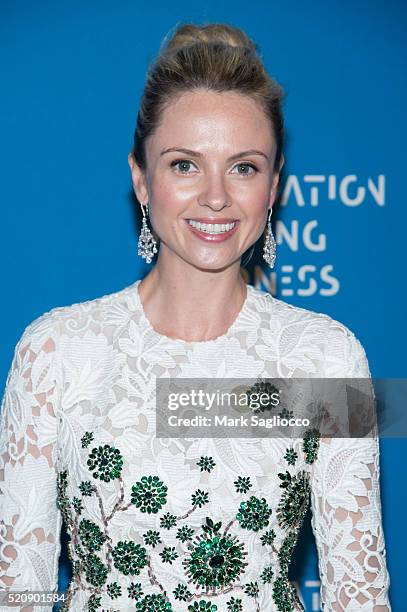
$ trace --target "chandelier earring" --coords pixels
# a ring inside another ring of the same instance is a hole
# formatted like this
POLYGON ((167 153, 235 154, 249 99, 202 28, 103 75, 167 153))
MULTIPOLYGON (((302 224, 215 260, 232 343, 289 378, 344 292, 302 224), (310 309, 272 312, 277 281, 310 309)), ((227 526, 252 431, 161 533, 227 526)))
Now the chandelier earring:
POLYGON ((146 205, 146 213, 142 204, 141 206, 143 214, 143 218, 141 231, 138 242, 138 255, 145 259, 147 263, 151 263, 152 259, 157 251, 157 242, 147 224, 148 208, 148 202, 146 205))
POLYGON ((272 230, 271 226, 271 222, 272 208, 270 208, 269 216, 268 217, 267 228, 263 250, 263 257, 265 261, 266 261, 270 268, 273 268, 276 256, 276 244, 274 236, 272 230))

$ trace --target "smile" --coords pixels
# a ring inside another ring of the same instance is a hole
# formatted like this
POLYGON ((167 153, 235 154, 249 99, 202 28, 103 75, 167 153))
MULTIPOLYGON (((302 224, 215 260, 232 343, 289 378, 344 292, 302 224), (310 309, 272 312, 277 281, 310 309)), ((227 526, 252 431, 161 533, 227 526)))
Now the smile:
POLYGON ((236 222, 229 223, 225 224, 210 223, 210 224, 203 223, 191 220, 187 220, 188 224, 197 229, 203 232, 214 235, 220 234, 228 232, 234 228, 236 224, 236 222))

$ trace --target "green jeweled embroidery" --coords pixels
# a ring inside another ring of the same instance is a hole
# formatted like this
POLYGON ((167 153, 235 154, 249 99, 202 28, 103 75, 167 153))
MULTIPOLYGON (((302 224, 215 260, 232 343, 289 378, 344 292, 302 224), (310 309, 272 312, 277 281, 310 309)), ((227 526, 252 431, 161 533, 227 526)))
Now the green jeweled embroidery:
POLYGON ((80 560, 74 560, 72 564, 72 575, 75 577, 80 575, 80 570, 81 564, 80 560))
POLYGON ((85 433, 81 439, 81 443, 83 448, 87 448, 92 440, 94 439, 94 435, 93 432, 85 432, 85 433))
POLYGON ((81 492, 83 496, 91 496, 93 492, 93 486, 90 481, 82 481, 79 485, 79 489, 81 492))
POLYGON ((291 410, 289 410, 285 407, 283 407, 279 414, 280 418, 283 419, 290 419, 294 417, 294 412, 291 410))
POLYGON ((277 513, 278 522, 281 527, 293 527, 301 524, 308 506, 310 493, 309 473, 302 471, 293 476, 288 472, 277 474, 282 481, 280 486, 285 489, 278 506, 277 513))
POLYGON ((289 465, 294 465, 298 457, 298 453, 292 448, 288 448, 284 456, 285 459, 289 465))
POLYGON ((187 586, 182 584, 178 584, 178 585, 173 591, 174 596, 176 600, 182 601, 186 601, 192 597, 192 593, 189 591, 187 586))
POLYGON ((251 482, 250 481, 250 477, 246 477, 238 476, 237 480, 233 482, 238 493, 247 493, 252 486, 251 482))
POLYGON ((217 535, 221 527, 222 523, 220 522, 214 523, 212 519, 210 517, 206 517, 205 522, 206 523, 202 525, 202 530, 209 535, 217 535))
POLYGON ((122 593, 121 586, 116 582, 112 582, 107 585, 107 592, 109 596, 113 599, 118 598, 122 593))
POLYGON ((69 511, 71 506, 69 499, 66 495, 67 481, 67 470, 63 470, 58 473, 57 478, 57 483, 56 504, 59 509, 64 520, 69 525, 70 515, 69 511))
POLYGON ((204 505, 209 502, 209 494, 199 489, 192 495, 192 505, 195 506, 201 507, 204 505))
POLYGON ((82 519, 79 524, 79 536, 82 542, 83 546, 89 550, 89 552, 93 552, 98 551, 106 540, 107 539, 104 533, 100 529, 98 525, 86 519, 82 519))
POLYGON ((73 498, 72 503, 73 507, 77 513, 77 514, 81 514, 83 507, 82 501, 80 498, 74 497, 73 498))
POLYGON ((202 456, 196 464, 200 467, 201 471, 205 471, 210 472, 215 466, 216 465, 212 457, 204 456, 202 456))
POLYGON ((273 585, 273 599, 277 606, 278 612, 292 612, 294 606, 300 607, 301 611, 304 609, 299 599, 293 586, 286 577, 278 577, 273 585))
POLYGON ((251 409, 255 413, 270 411, 274 409, 276 405, 271 396, 275 395, 279 395, 279 391, 276 386, 267 381, 260 380, 250 387, 246 394, 250 406, 254 406, 254 402, 261 404, 257 407, 251 409), (261 401, 259 400, 261 395, 261 401))
POLYGON ((95 612, 100 609, 101 601, 101 596, 97 596, 94 594, 92 594, 89 599, 88 602, 88 612, 95 612))
POLYGON ((194 602, 194 604, 188 606, 188 612, 216 612, 218 608, 216 604, 211 603, 204 600, 200 600, 199 602, 194 602))
POLYGON ((170 530, 177 522, 177 517, 169 512, 165 513, 160 519, 160 524, 161 528, 170 530))
MULTIPOLYGON (((207 517, 202 527, 202 535, 194 536, 194 529, 185 524, 179 527, 175 537, 189 549, 182 561, 189 582, 200 588, 216 590, 235 584, 245 569, 247 553, 236 535, 228 533, 232 520, 224 532, 220 531, 222 523, 207 517)), ((280 564, 280 573, 273 587, 273 597, 280 611, 288 612, 293 602, 298 603, 295 590, 287 580, 288 566, 298 536, 299 526, 306 511, 310 494, 309 473, 303 472, 293 476, 287 471, 279 475, 284 491, 277 509, 277 517, 280 526, 291 527, 291 531, 284 540, 277 554, 280 564)), ((84 519, 79 523, 78 534, 87 553, 76 543, 75 550, 80 560, 74 561, 74 574, 78 576, 82 568, 88 582, 99 588, 107 582, 108 568, 94 552, 99 550, 108 538, 95 523, 84 519)), ((156 476, 144 476, 132 487, 131 502, 142 512, 154 514, 159 512, 167 502, 168 487, 156 476)), ((92 448, 88 460, 88 466, 94 477, 106 482, 121 477, 123 459, 119 450, 107 445, 92 448)), ((108 547, 115 567, 125 575, 138 575, 148 562, 147 551, 144 547, 132 541, 121 541, 112 549, 108 547)), ((272 512, 265 499, 252 496, 241 503, 235 517, 242 528, 257 532, 268 526, 272 512)), ((140 583, 131 583, 127 589, 128 597, 136 602, 136 610, 143 612, 172 611, 172 606, 162 586, 162 594, 145 595, 140 583)), ((169 530, 186 517, 195 509, 209 503, 209 494, 198 488, 191 496, 192 508, 184 515, 178 517, 168 511, 160 517, 160 528, 169 530)), ((82 499, 73 496, 72 504, 66 496, 67 474, 66 470, 58 475, 58 502, 74 527, 70 512, 71 506, 79 516, 84 509, 82 499)), ((304 450, 307 464, 315 460, 319 442, 318 432, 311 430, 304 438, 304 450)), ((193 595, 186 584, 179 583, 172 593, 177 601, 190 601, 193 595)), ((189 605, 188 610, 211 612, 217 610, 216 604, 203 599, 189 605)), ((145 544, 154 548, 162 542, 160 531, 149 529, 143 536, 145 544)), ((253 487, 249 476, 238 476, 234 483, 237 492, 245 494, 253 487)), ((160 553, 163 562, 171 564, 180 556, 175 547, 165 546, 160 553)), ((260 585, 255 581, 240 586, 247 595, 257 600, 260 585)), ((201 456, 197 464, 201 471, 210 472, 216 464, 212 457, 201 456)), ((232 596, 227 603, 227 612, 243 612, 242 600, 232 596)), ((271 564, 263 568, 260 577, 263 584, 272 583, 275 576, 271 564)), ((276 535, 272 528, 259 537, 263 546, 273 546, 276 535)), ((113 600, 121 595, 121 587, 116 581, 106 585, 107 592, 113 600)), ((88 496, 97 491, 90 481, 82 481, 78 487, 83 496, 88 496)), ((293 448, 287 448, 284 457, 289 465, 294 465, 299 456, 293 448)), ((87 447, 93 439, 93 432, 86 432, 82 439, 82 447, 87 447)), ((91 606, 100 606, 100 597, 89 600, 91 606)), ((125 509, 116 504, 115 511, 125 509)))
POLYGON ((237 598, 232 597, 227 603, 227 611, 230 612, 243 612, 242 600, 237 598))
POLYGON ((263 534, 260 538, 261 541, 263 546, 270 545, 272 545, 276 536, 276 535, 273 529, 271 529, 263 534))
POLYGON ((123 463, 123 458, 119 450, 107 444, 103 445, 105 446, 93 447, 90 453, 87 462, 89 468, 93 473, 94 478, 107 482, 120 476, 123 463))
POLYGON ((128 597, 135 600, 139 600, 143 595, 143 593, 141 583, 137 583, 131 582, 129 586, 127 588, 128 593, 128 597))
POLYGON ((151 545, 154 549, 154 547, 162 542, 159 531, 154 530, 149 530, 144 534, 143 535, 144 541, 146 545, 151 545))
POLYGON ((279 560, 282 573, 288 574, 288 567, 291 560, 292 554, 295 547, 297 541, 299 528, 297 528, 288 533, 283 542, 279 550, 278 555, 279 560))
POLYGON ((167 493, 168 487, 156 476, 143 476, 139 482, 132 486, 131 502, 144 513, 157 513, 167 502, 167 493))
POLYGON ((245 558, 247 554, 244 549, 244 545, 238 541, 237 537, 229 534, 230 533, 221 534, 212 531, 211 533, 205 533, 197 536, 193 542, 188 544, 189 551, 189 555, 183 562, 184 567, 187 574, 195 585, 203 587, 223 587, 234 581, 242 572, 247 564, 245 558))
POLYGON ((258 584, 256 580, 253 582, 247 583, 244 587, 244 592, 249 596, 254 597, 254 598, 258 596, 259 592, 258 584))
POLYGON ((125 575, 138 575, 140 571, 147 563, 147 550, 139 544, 132 541, 119 541, 112 551, 112 555, 114 562, 114 566, 125 575))
POLYGON ((189 540, 191 540, 194 534, 194 530, 188 526, 184 526, 178 529, 176 537, 183 543, 184 543, 189 540))
POLYGON ((260 575, 261 578, 264 584, 269 583, 273 580, 272 579, 274 574, 272 567, 273 566, 267 566, 267 567, 263 569, 262 573, 260 575))
POLYGON ((152 595, 147 595, 140 601, 136 605, 136 610, 139 612, 170 612, 173 610, 170 603, 163 595, 159 594, 154 594, 152 595))
POLYGON ((79 544, 76 544, 74 547, 75 554, 81 559, 85 559, 87 554, 79 544))
POLYGON ((318 452, 320 441, 320 432, 315 428, 305 432, 303 440, 303 447, 305 455, 305 463, 312 464, 316 460, 318 452))
POLYGON ((163 551, 159 553, 164 563, 170 563, 170 564, 177 559, 179 555, 176 551, 175 547, 164 547, 163 551))
POLYGON ((86 579, 87 581, 94 586, 98 587, 103 585, 106 581, 108 572, 108 568, 95 554, 91 553, 85 557, 84 564, 83 563, 86 579))
POLYGON ((241 502, 239 509, 236 515, 236 517, 242 528, 255 531, 259 531, 268 525, 272 511, 267 504, 265 498, 260 499, 254 496, 252 496, 246 501, 241 502))

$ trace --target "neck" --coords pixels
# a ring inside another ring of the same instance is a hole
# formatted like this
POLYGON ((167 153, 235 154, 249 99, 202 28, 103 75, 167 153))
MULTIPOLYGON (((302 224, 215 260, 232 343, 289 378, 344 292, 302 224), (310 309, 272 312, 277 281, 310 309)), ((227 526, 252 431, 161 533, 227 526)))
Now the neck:
POLYGON ((193 268, 186 273, 185 267, 181 275, 172 265, 170 271, 166 265, 158 263, 139 285, 139 293, 145 314, 153 328, 159 333, 170 337, 182 339, 186 341, 204 341, 213 339, 225 333, 235 320, 242 308, 247 295, 247 287, 239 266, 232 266, 220 271, 215 272, 193 268))

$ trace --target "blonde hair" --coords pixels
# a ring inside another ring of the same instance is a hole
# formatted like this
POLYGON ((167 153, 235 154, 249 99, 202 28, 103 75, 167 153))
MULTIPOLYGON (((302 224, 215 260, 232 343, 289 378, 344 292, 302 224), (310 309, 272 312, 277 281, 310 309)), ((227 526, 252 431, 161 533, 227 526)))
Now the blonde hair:
POLYGON ((284 124, 282 111, 283 89, 266 71, 259 55, 257 45, 239 28, 224 23, 212 23, 204 25, 185 24, 178 27, 168 41, 164 38, 157 58, 149 68, 137 118, 132 154, 139 167, 144 170, 146 166, 145 141, 158 127, 163 110, 181 94, 201 88, 218 92, 232 91, 246 95, 259 104, 270 121, 277 144, 274 171, 278 171, 282 153, 284 136, 284 124))

